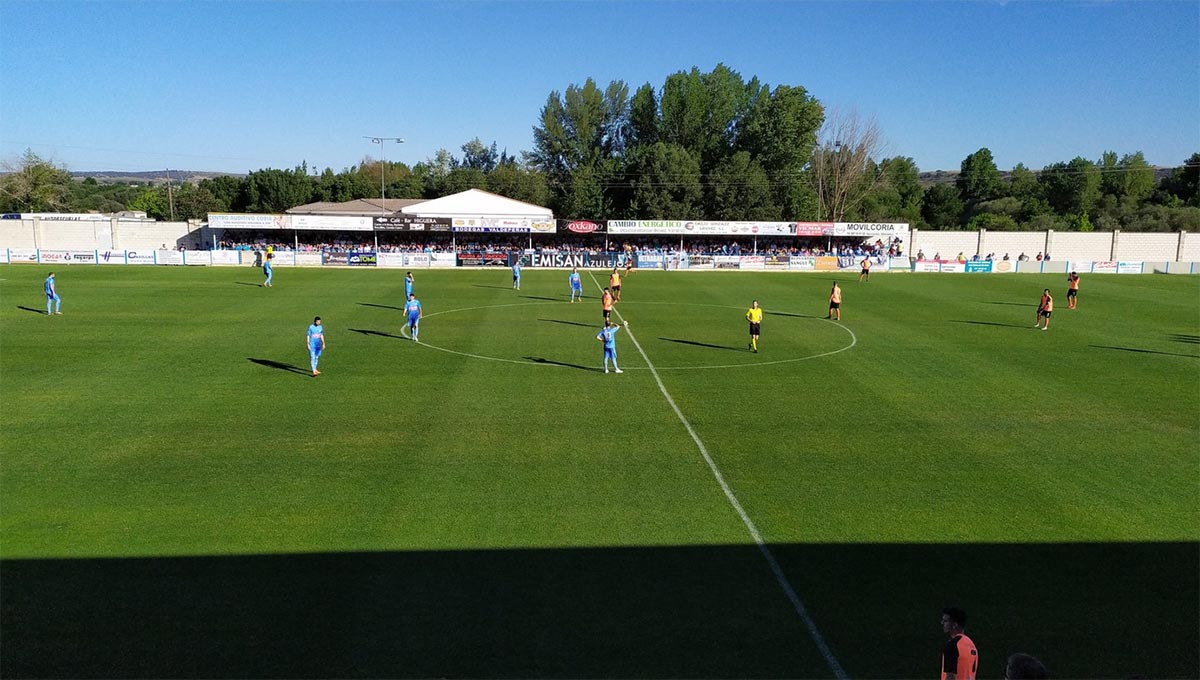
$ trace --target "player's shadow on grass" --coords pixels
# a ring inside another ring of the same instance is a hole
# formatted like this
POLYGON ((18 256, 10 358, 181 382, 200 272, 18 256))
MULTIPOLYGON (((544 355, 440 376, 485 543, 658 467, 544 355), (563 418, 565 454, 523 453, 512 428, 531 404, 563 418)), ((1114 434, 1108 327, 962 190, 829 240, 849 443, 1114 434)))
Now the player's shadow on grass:
POLYGON ((541 321, 554 323, 568 325, 592 328, 598 328, 600 324, 591 324, 580 322, 570 321, 555 319, 548 319, 540 318, 537 320, 541 321))
POLYGON ((254 283, 248 282, 238 281, 233 283, 236 285, 250 286, 257 287, 263 287, 262 283, 254 283))
POLYGON ((482 284, 473 284, 472 283, 473 287, 486 288, 502 289, 509 290, 513 290, 512 286, 505 286, 482 284))
POLYGON ((378 304, 374 303, 365 303, 359 302, 358 305, 363 306, 385 309, 399 311, 404 311, 404 307, 399 307, 387 305, 378 304))
POLYGON ((1172 341, 1191 344, 1200 344, 1200 336, 1181 334, 1173 334, 1170 336, 1172 341))
POLYGON ((37 309, 18 305, 17 309, 35 313, 41 315, 47 314, 42 310, 37 309))
POLYGON ((769 316, 776 316, 796 318, 819 318, 813 315, 808 315, 793 313, 773 311, 768 311, 764 310, 764 315, 769 316))
POLYGON ((995 322, 964 320, 949 320, 953 323, 980 325, 1013 328, 1031 328, 1031 326, 1027 326, 1020 324, 1011 324, 995 322))
POLYGON ((397 339, 408 340, 408 338, 404 336, 392 334, 385 332, 375 330, 350 328, 349 331, 365 335, 397 339))
POLYGON ((1017 306, 1026 307, 1035 307, 1036 305, 1031 303, 1021 302, 995 301, 988 301, 984 304, 999 305, 1017 306))
POLYGON ((732 346, 713 344, 681 339, 660 337, 658 339, 663 341, 705 348, 729 350, 743 352, 750 351, 747 348, 739 346, 732 346))
POLYGON ((248 361, 258 365, 298 374, 306 376, 310 375, 310 371, 304 369, 298 366, 268 359, 252 358, 247 358, 248 361))
POLYGON ((566 300, 559 298, 555 298, 539 296, 522 295, 518 297, 527 299, 536 300, 554 301, 557 302, 561 301, 565 302, 566 300))
POLYGON ((573 368, 581 370, 596 372, 603 370, 601 368, 585 366, 570 363, 557 361, 542 357, 528 356, 524 356, 525 359, 534 363, 546 365, 552 365, 573 368))
MULTIPOLYGON (((829 677, 833 674, 755 544, 629 547, 534 548, 62 559, 5 559, 0 562, 0 646, 4 651, 4 677, 529 677, 647 677, 742 678, 829 677)), ((994 677, 1006 653, 1033 647, 1058 677, 1200 677, 1200 580, 1200 543, 828 544, 772 544, 767 546, 850 677, 923 677, 939 647, 938 611, 948 602, 960 603, 980 623, 994 677), (1183 623, 1164 636, 1160 624, 1164 610, 1183 623), (864 648, 864 611, 870 611, 871 643, 864 648)), ((485 495, 495 490, 485 482, 462 493, 485 495)))
POLYGON ((1089 345, 1089 347, 1138 353, 1165 355, 1200 359, 1200 355, 1192 354, 1175 353, 1137 348, 1111 346, 1093 345, 1089 345))

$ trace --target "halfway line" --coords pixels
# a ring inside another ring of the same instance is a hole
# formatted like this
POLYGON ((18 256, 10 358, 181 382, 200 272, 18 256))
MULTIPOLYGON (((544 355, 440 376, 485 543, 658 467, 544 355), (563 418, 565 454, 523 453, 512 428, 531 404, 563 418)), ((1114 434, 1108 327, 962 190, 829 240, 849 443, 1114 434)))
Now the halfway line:
MULTIPOLYGON (((787 597, 793 606, 834 675, 840 680, 848 680, 848 676, 819 631, 814 621, 756 527, 730 487, 701 439, 667 390, 657 371, 631 330, 627 329, 628 336, 645 361, 661 392, 676 415, 685 427, 729 502, 743 522, 787 597)), ((589 276, 598 288, 603 289, 590 270, 589 276)), ((624 320, 614 305, 614 311, 619 319, 624 320)))

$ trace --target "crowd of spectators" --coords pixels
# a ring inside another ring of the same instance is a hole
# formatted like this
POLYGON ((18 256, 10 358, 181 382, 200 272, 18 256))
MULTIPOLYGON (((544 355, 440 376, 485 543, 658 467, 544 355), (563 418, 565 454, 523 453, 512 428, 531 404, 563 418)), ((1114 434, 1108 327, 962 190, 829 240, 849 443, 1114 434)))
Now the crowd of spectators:
POLYGON ((646 236, 622 237, 599 234, 587 237, 570 234, 529 234, 425 233, 399 232, 374 234, 365 232, 302 232, 291 242, 279 240, 279 234, 230 230, 216 241, 216 249, 259 251, 265 250, 338 253, 360 251, 448 253, 453 252, 502 252, 523 251, 530 248, 546 252, 586 253, 621 252, 628 244, 635 252, 646 254, 726 255, 861 256, 898 256, 903 254, 903 243, 899 240, 811 237, 711 238, 677 238, 646 236))

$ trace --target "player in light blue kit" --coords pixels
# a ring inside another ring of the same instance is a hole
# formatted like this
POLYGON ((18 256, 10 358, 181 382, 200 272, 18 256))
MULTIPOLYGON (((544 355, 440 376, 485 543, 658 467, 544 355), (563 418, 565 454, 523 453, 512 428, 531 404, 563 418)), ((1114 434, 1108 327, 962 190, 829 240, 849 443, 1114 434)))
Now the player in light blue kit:
POLYGON ((419 321, 423 315, 422 306, 420 301, 416 299, 414 294, 409 294, 405 309, 409 329, 410 337, 413 341, 418 341, 419 321))
POLYGON ((414 279, 411 271, 406 273, 405 282, 405 299, 407 299, 414 294, 414 279))
POLYGON ((273 270, 271 261, 272 261, 274 254, 273 252, 266 252, 263 262, 263 272, 266 277, 263 287, 272 287, 273 270))
POLYGON ((520 281, 521 271, 520 260, 514 263, 512 267, 513 279, 513 288, 520 291, 520 281))
POLYGON ((572 272, 569 277, 571 293, 571 302, 581 301, 583 296, 582 293, 582 286, 580 274, 578 273, 577 268, 573 268, 572 272))
POLYGON ((322 319, 317 315, 307 330, 306 345, 310 353, 310 360, 313 377, 320 375, 320 372, 317 367, 319 359, 325 347, 325 341, 323 332, 322 319))
POLYGON ((54 272, 50 272, 44 283, 44 291, 47 297, 47 315, 57 314, 62 315, 60 310, 61 300, 56 291, 55 278, 54 272))
MULTIPOLYGON (((615 339, 615 335, 621 328, 610 321, 606 320, 605 325, 596 336, 596 339, 603 342, 604 360, 604 372, 609 373, 608 363, 611 358, 613 368, 616 373, 624 373, 617 365, 617 355, 615 339)), ((628 329, 628 321, 624 321, 624 326, 628 329)))

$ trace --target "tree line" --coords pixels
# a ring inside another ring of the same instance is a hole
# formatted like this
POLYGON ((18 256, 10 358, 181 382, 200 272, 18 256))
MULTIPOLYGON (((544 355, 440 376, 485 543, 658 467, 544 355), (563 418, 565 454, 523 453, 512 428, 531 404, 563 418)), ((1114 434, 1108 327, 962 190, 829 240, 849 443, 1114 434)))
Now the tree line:
POLYGON ((602 88, 591 79, 549 94, 533 128, 533 149, 512 155, 476 138, 462 145, 458 155, 444 149, 414 165, 365 159, 349 169, 316 172, 303 163, 293 169, 266 169, 192 182, 136 186, 73 180, 67 172, 28 151, 0 177, 0 211, 13 212, 138 210, 156 219, 198 219, 210 212, 279 212, 311 202, 378 198, 382 179, 388 198, 437 198, 474 187, 550 208, 560 217, 578 219, 688 219, 794 221, 905 221, 920 229, 1200 231, 1200 152, 1159 179, 1140 151, 1053 163, 1036 171, 1021 164, 1002 174, 987 147, 966 156, 953 182, 924 182, 911 156, 883 156, 883 137, 876 123, 829 110, 801 86, 768 85, 718 64, 711 72, 682 71, 669 75, 659 88, 646 83, 633 91, 619 79, 602 88))

